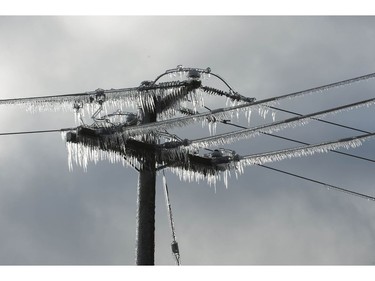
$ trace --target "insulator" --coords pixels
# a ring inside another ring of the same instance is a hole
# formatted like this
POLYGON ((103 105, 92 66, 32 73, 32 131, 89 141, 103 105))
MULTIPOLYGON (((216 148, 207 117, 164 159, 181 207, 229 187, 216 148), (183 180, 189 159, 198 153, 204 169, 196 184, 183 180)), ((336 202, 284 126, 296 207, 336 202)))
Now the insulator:
POLYGON ((197 70, 191 69, 190 71, 189 69, 188 76, 187 74, 188 78, 195 79, 199 79, 201 76, 199 72, 197 70))
POLYGON ((178 244, 175 240, 171 245, 172 251, 174 254, 179 254, 179 249, 178 244))

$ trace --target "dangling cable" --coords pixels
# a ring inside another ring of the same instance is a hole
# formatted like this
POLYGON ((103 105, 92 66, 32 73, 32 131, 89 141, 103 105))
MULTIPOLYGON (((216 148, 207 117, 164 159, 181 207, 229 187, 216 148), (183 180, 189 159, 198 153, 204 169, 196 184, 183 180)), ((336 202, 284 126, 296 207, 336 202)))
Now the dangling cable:
POLYGON ((173 255, 175 256, 177 265, 180 265, 180 254, 178 244, 176 240, 173 217, 172 216, 172 211, 169 196, 168 188, 164 170, 163 171, 163 182, 165 194, 166 201, 168 214, 169 217, 172 234, 172 238, 173 240, 171 246, 173 255))

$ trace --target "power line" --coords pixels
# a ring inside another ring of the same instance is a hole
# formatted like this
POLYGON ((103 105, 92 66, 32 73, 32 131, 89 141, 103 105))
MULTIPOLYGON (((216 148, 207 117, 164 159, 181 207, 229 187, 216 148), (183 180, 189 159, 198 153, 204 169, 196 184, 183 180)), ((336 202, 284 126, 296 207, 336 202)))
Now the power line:
MULTIPOLYGON (((343 192, 370 200, 375 201, 374 197, 356 192, 346 189, 329 184, 319 181, 302 176, 289 172, 274 168, 260 164, 257 164, 258 166, 279 172, 285 174, 309 181, 315 183, 326 186, 335 190, 343 192)), ((75 128, 66 128, 64 129, 38 130, 36 131, 24 131, 16 132, 0 133, 0 136, 10 135, 33 134, 41 133, 60 132, 71 130, 75 128)), ((348 156, 357 158, 368 161, 375 162, 374 160, 345 153, 333 150, 330 151, 348 156)), ((263 134, 267 135, 299 143, 308 145, 308 143, 298 141, 284 137, 265 133, 263 134)), ((224 124, 231 125, 239 127, 247 128, 242 126, 238 125, 232 123, 224 122, 224 124)))
POLYGON ((240 157, 240 161, 248 165, 260 164, 264 163, 269 162, 279 161, 287 158, 291 158, 303 156, 312 155, 316 153, 325 153, 331 150, 342 148, 354 148, 360 146, 364 140, 375 136, 375 133, 371 133, 353 137, 345 138, 338 140, 309 145, 302 146, 294 148, 285 149, 274 151, 243 156, 240 157))
POLYGON ((285 174, 302 179, 308 181, 321 185, 325 186, 329 189, 331 189, 342 192, 359 197, 364 198, 368 200, 375 201, 375 197, 364 194, 347 189, 329 184, 299 175, 289 172, 278 169, 272 167, 259 164, 258 165, 258 166, 271 170, 281 173, 285 174))
MULTIPOLYGON (((273 137, 289 141, 301 144, 307 145, 311 145, 310 143, 304 142, 297 140, 281 136, 273 134, 271 134, 263 132, 262 134, 273 137)), ((332 152, 350 157, 375 163, 375 160, 359 156, 347 153, 334 150, 329 150, 332 152)), ((246 127, 228 122, 221 122, 221 123, 234 126, 239 128, 246 129, 248 128, 246 127)))
MULTIPOLYGON (((65 128, 63 129, 39 130, 33 131, 8 132, 4 133, 0 133, 0 136, 18 135, 33 134, 43 133, 60 132, 74 130, 77 128, 65 128)), ((308 143, 300 141, 285 137, 260 131, 260 133, 266 135, 286 140, 301 144, 308 145, 312 145, 308 143)), ((329 150, 332 152, 343 155, 363 160, 371 162, 375 162, 375 160, 343 152, 333 150, 329 150)), ((249 128, 239 125, 231 123, 226 121, 226 122, 222 121, 221 123, 237 127, 244 129, 249 129, 249 128)))
MULTIPOLYGON (((371 79, 375 77, 375 73, 371 73, 365 75, 336 82, 312 88, 283 95, 276 97, 265 99, 254 104, 264 103, 278 100, 282 99, 295 97, 313 93, 325 91, 332 88, 344 86, 366 80, 371 79)), ((29 101, 33 101, 38 100, 50 102, 56 101, 61 102, 60 98, 61 99, 86 97, 97 93, 97 90, 93 91, 90 91, 78 93, 58 95, 40 96, 30 97, 26 98, 22 98, 6 99, 0 100, 0 105, 2 104, 23 103, 29 101)), ((133 87, 116 89, 112 89, 106 90, 100 89, 104 94, 133 92, 136 91, 147 90, 156 88, 160 87, 157 85, 153 85, 148 87, 133 87)), ((230 89, 232 88, 228 85, 230 89)), ((217 75, 214 76, 218 77, 217 75)))
POLYGON ((10 132, 0 133, 0 136, 19 135, 32 134, 44 133, 59 132, 60 132, 72 130, 75 130, 75 128, 66 128, 64 129, 58 129, 42 130, 30 131, 26 131, 10 132))
MULTIPOLYGON (((375 98, 366 100, 337 107, 301 116, 291 118, 275 122, 246 129, 239 130, 234 132, 225 133, 213 136, 192 140, 191 144, 199 147, 200 146, 215 145, 220 144, 229 143, 235 140, 252 137, 261 133, 262 132, 267 132, 269 133, 293 126, 301 125, 306 123, 314 117, 328 115, 326 114, 336 113, 343 110, 348 110, 362 106, 372 104, 375 102, 375 98)), ((124 130, 132 130, 131 128, 127 128, 124 130)))
MULTIPOLYGON (((363 133, 369 133, 371 132, 367 131, 356 128, 350 126, 344 125, 329 121, 317 118, 310 118, 312 119, 321 122, 333 125, 344 128, 356 131, 363 133)), ((292 114, 298 116, 302 116, 304 115, 296 112, 295 112, 279 108, 271 106, 269 106, 269 108, 284 112, 292 114)))

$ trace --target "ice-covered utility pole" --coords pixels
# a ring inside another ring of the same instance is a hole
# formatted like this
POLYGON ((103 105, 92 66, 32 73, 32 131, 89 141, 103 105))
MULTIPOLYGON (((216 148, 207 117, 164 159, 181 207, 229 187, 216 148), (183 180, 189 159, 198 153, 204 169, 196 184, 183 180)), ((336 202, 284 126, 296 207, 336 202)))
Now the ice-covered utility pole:
MULTIPOLYGON (((140 166, 138 184, 137 216, 136 237, 136 265, 154 265, 155 237, 155 200, 156 172, 155 153, 151 150, 149 156, 144 159, 140 166)), ((144 124, 156 122, 156 112, 147 109, 143 110, 141 123, 144 124)), ((152 135, 150 139, 151 144, 155 144, 155 140, 152 135)))
MULTIPOLYGON (((198 102, 197 91, 200 90, 200 94, 208 94, 224 96, 232 100, 248 103, 255 99, 242 96, 237 93, 218 75, 212 74, 222 81, 231 91, 226 92, 202 86, 201 76, 211 74, 210 69, 184 68, 179 65, 176 69, 172 69, 159 76, 153 81, 144 81, 138 89, 140 105, 136 123, 127 122, 114 125, 108 121, 117 114, 108 115, 98 118, 103 103, 110 98, 110 93, 106 94, 104 90, 97 90, 89 101, 99 101, 100 110, 95 112, 93 116, 96 124, 89 126, 84 124, 67 134, 67 142, 70 147, 69 151, 73 153, 75 159, 95 154, 98 150, 114 153, 138 164, 137 172, 139 172, 138 187, 136 241, 136 265, 154 265, 155 237, 155 194, 156 172, 165 167, 174 167, 199 171, 203 169, 205 174, 214 175, 219 168, 208 159, 190 153, 180 148, 189 145, 188 140, 183 140, 164 131, 164 136, 170 141, 160 142, 163 130, 156 128, 131 136, 127 136, 127 130, 133 128, 158 125, 158 116, 175 115, 177 111, 186 114, 187 108, 181 106, 182 101, 194 103, 194 108, 189 111, 193 113, 198 102), (176 75, 176 73, 187 75, 185 81, 157 83, 159 79, 168 74, 176 75), (89 153, 85 156, 81 155, 81 145, 91 148, 95 153, 89 153)), ((81 110, 79 102, 75 101, 77 110, 81 110)), ((172 243, 172 251, 176 251, 175 244, 172 243)), ((81 163, 87 163, 87 159, 82 159, 81 163)))

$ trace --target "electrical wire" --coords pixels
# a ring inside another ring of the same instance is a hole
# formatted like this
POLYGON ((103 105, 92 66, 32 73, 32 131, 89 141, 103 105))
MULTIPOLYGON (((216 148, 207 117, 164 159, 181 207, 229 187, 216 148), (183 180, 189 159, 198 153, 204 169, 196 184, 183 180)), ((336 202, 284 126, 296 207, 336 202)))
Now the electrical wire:
POLYGON ((246 165, 252 165, 261 163, 279 161, 287 158, 291 158, 299 156, 303 156, 312 155, 316 153, 324 153, 333 149, 343 148, 354 148, 360 146, 364 140, 374 137, 375 133, 371 133, 358 136, 351 137, 317 144, 308 145, 292 148, 285 149, 274 151, 243 156, 240 157, 240 161, 245 160, 246 165))
MULTIPOLYGON (((279 96, 266 99, 256 102, 250 105, 257 105, 263 103, 284 99, 289 98, 325 91, 332 88, 339 87, 371 79, 375 77, 375 73, 371 73, 365 75, 336 82, 316 87, 279 96)), ((90 91, 81 93, 59 95, 41 96, 25 98, 6 99, 0 100, 0 104, 9 104, 21 102, 29 100, 48 99, 48 103, 52 102, 56 99, 61 99, 73 97, 85 97, 97 93, 97 91, 90 91)), ((103 90, 103 93, 107 94, 110 93, 129 92, 138 90, 142 87, 128 87, 130 88, 113 89, 107 90, 103 90)), ((243 107, 250 106, 247 104, 241 106, 243 107)))
MULTIPOLYGON (((331 188, 334 190, 342 192, 370 200, 375 201, 375 197, 360 193, 347 189, 336 186, 319 181, 309 178, 292 173, 264 165, 260 164, 256 165, 270 170, 272 170, 281 173, 299 178, 305 180, 331 188)), ((329 151, 347 156, 364 160, 372 162, 375 162, 375 161, 371 159, 358 156, 334 150, 329 150, 329 151)), ((286 140, 306 145, 310 145, 309 143, 303 142, 285 137, 280 136, 272 134, 264 133, 262 134, 266 135, 286 140)), ((225 122, 221 121, 221 123, 234 126, 239 128, 246 129, 246 127, 228 122, 228 121, 225 122)), ((369 134, 371 133, 366 131, 360 130, 357 131, 364 132, 369 134)), ((335 123, 329 122, 333 125, 340 125, 335 123)), ((350 127, 351 129, 356 130, 355 128, 350 127)), ((319 121, 326 121, 322 120, 316 119, 319 121)), ((295 112, 291 114, 296 114, 295 112)))
MULTIPOLYGON (((329 184, 292 173, 260 164, 257 164, 258 166, 272 170, 292 176, 312 182, 322 185, 326 186, 335 190, 344 192, 353 195, 361 197, 370 200, 375 201, 374 197, 356 192, 329 184)), ((41 130, 33 131, 24 131, 16 132, 0 133, 0 136, 11 135, 32 134, 41 133, 60 132, 72 130, 76 128, 66 128, 62 129, 41 130)), ((267 135, 299 143, 307 145, 309 143, 302 142, 284 137, 265 133, 267 135)), ((337 151, 330 151, 361 159, 369 161, 374 162, 374 160, 366 158, 339 152, 337 151)), ((247 128, 242 126, 227 122, 222 122, 222 123, 242 128, 247 128)), ((159 170, 168 167, 164 165, 164 166, 157 170, 159 170)))
MULTIPOLYGON (((259 132, 262 134, 273 137, 289 141, 301 144, 307 145, 311 145, 310 143, 304 142, 297 140, 281 136, 264 132, 259 132)), ((334 150, 328 150, 332 152, 350 157, 375 163, 375 160, 359 156, 343 152, 334 150)), ((228 122, 221 122, 221 123, 234 126, 239 128, 246 129, 248 128, 246 127, 228 122)))
POLYGON ((230 142, 234 139, 248 138, 257 134, 260 134, 260 132, 268 131, 268 132, 282 129, 291 126, 300 125, 314 117, 320 116, 324 116, 331 113, 335 113, 343 110, 347 110, 359 107, 365 105, 369 105, 375 103, 375 98, 367 100, 358 102, 321 111, 305 115, 291 118, 271 123, 250 128, 246 129, 239 130, 234 132, 225 133, 213 136, 192 140, 190 144, 197 146, 207 146, 207 144, 210 144, 230 142))
POLYGON ((268 166, 258 164, 258 166, 271 170, 281 173, 285 174, 302 179, 308 181, 321 185, 325 186, 329 189, 331 189, 342 192, 359 197, 366 199, 370 201, 375 201, 375 197, 357 192, 347 189, 333 185, 329 184, 309 178, 292 173, 268 166))
POLYGON ((60 132, 67 131, 76 130, 76 128, 65 128, 63 129, 56 129, 44 130, 26 131, 10 132, 0 133, 0 136, 20 135, 31 134, 47 133, 56 132, 60 132))
MULTIPOLYGON (((311 118, 311 119, 328 124, 344 128, 352 130, 363 133, 369 133, 371 132, 367 131, 356 128, 350 126, 344 125, 329 121, 317 118, 311 118)), ((304 115, 296 112, 295 112, 279 108, 271 106, 269 106, 269 108, 280 111, 298 116, 302 116, 304 115)))

